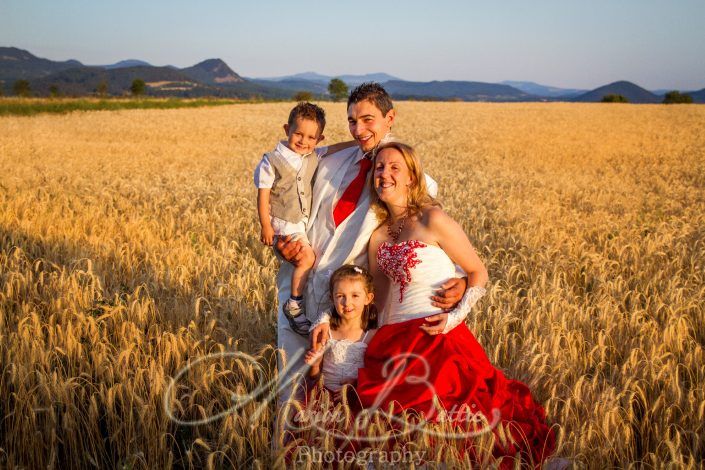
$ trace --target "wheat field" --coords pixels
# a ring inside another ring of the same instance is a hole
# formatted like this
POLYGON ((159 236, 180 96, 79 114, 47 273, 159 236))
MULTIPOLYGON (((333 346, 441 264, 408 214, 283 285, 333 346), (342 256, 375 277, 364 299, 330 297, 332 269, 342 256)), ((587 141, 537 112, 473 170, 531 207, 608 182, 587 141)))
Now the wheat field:
MULTIPOLYGON (((270 249, 259 244, 252 170, 259 159, 280 137, 291 102, 188 109, 110 111, 0 118, 0 467, 14 468, 229 468, 266 468, 291 464, 291 445, 276 446, 275 404, 261 400, 199 427, 172 421, 163 406, 166 401, 182 420, 209 417, 231 406, 231 392, 251 390, 276 375, 275 278, 278 264, 270 249), (240 351, 253 355, 257 364, 226 355, 190 369, 165 398, 172 378, 191 361, 210 353, 240 351)), ((493 363, 511 377, 527 382, 558 432, 558 454, 578 468, 702 468, 705 460, 705 107, 660 105, 399 103, 395 134, 416 147, 428 172, 438 181, 442 206, 464 227, 490 272, 488 291, 467 321, 493 363)), ((451 445, 422 439, 415 447, 427 451, 428 462, 446 462, 450 468, 470 465, 451 445)), ((348 140, 344 105, 327 103, 327 141, 348 140)), ((309 436, 324 449, 336 445, 324 436, 309 436)), ((316 463, 305 459, 299 465, 315 469, 316 463)))

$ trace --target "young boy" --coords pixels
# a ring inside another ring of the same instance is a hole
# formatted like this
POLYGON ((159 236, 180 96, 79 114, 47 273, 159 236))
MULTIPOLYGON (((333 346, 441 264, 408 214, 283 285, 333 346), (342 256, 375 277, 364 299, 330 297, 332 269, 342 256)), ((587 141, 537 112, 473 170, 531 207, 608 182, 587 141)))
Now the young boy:
POLYGON ((283 126, 287 139, 279 143, 273 151, 264 155, 255 170, 254 177, 258 192, 257 208, 261 229, 261 242, 271 246, 277 237, 288 236, 302 243, 302 258, 293 270, 291 282, 291 295, 283 307, 283 311, 291 327, 297 333, 307 337, 310 323, 306 316, 303 295, 308 275, 315 262, 315 255, 305 234, 311 207, 312 180, 318 164, 318 158, 328 153, 333 153, 356 144, 353 141, 316 149, 315 146, 324 139, 325 113, 319 106, 307 102, 303 102, 296 105, 290 112, 288 122, 283 126))

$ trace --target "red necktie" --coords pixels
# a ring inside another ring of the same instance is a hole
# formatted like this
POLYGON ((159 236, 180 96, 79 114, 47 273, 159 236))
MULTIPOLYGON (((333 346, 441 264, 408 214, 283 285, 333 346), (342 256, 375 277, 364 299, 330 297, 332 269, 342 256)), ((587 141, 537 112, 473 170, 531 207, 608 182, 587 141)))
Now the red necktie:
POLYGON ((346 189, 334 208, 333 213, 336 228, 353 212, 356 206, 366 182, 368 172, 372 164, 371 160, 366 157, 359 161, 360 167, 359 172, 346 189))

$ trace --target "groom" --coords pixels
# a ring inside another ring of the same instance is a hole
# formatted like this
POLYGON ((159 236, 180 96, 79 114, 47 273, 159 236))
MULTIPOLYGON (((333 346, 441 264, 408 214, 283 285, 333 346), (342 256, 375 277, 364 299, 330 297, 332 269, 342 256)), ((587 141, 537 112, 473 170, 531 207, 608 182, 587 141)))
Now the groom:
MULTIPOLYGON (((378 225, 374 211, 370 209, 369 177, 373 151, 385 138, 389 139, 396 116, 391 99, 384 88, 376 83, 363 83, 350 92, 347 109, 349 130, 358 147, 349 148, 325 157, 320 161, 313 188, 312 205, 307 234, 317 258, 308 280, 305 298, 306 315, 313 322, 332 305, 328 289, 329 279, 334 270, 343 265, 350 263, 367 267, 367 247, 371 234, 378 225)), ((296 371, 302 370, 303 364, 302 352, 309 346, 309 340, 293 331, 281 310, 290 294, 291 270, 301 257, 301 243, 283 238, 275 246, 289 263, 283 263, 277 278, 279 307, 278 318, 278 347, 284 351, 288 362, 295 358, 294 363, 287 363, 287 370, 296 371)), ((467 278, 455 278, 448 281, 433 299, 436 306, 449 310, 461 300, 467 285, 467 278)), ((320 337, 321 330, 317 328, 312 339, 313 344, 325 343, 325 338, 320 337)), ((437 184, 427 176, 430 193, 435 196, 437 184)), ((285 387, 281 394, 281 400, 286 401, 291 393, 291 387, 285 387)), ((445 323, 447 314, 439 314, 439 322, 445 323)))

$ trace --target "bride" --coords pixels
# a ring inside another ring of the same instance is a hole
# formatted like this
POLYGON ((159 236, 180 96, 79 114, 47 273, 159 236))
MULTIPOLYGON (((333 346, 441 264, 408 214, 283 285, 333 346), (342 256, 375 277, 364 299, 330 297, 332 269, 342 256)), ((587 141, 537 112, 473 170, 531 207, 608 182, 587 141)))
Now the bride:
POLYGON ((485 292, 484 286, 488 278, 486 270, 460 225, 445 213, 427 191, 421 165, 412 148, 399 142, 389 142, 380 146, 374 162, 372 183, 373 205, 381 224, 371 237, 369 245, 369 266, 375 280, 376 298, 385 303, 379 306, 381 327, 372 339, 365 354, 364 367, 360 369, 356 390, 364 407, 394 411, 411 410, 430 420, 439 420, 438 403, 445 410, 451 410, 484 415, 489 422, 495 417, 509 430, 512 439, 496 444, 493 453, 497 456, 520 454, 537 465, 554 451, 555 433, 547 426, 543 408, 534 401, 527 386, 517 381, 508 379, 490 363, 484 351, 463 321, 471 307, 485 292), (448 313, 432 305, 431 298, 444 282, 455 275, 458 264, 468 275, 468 288, 460 305, 448 313))

